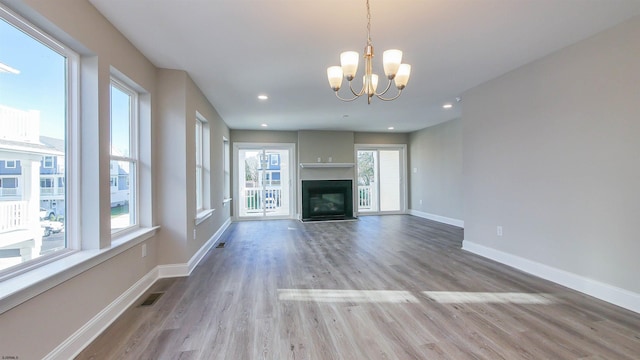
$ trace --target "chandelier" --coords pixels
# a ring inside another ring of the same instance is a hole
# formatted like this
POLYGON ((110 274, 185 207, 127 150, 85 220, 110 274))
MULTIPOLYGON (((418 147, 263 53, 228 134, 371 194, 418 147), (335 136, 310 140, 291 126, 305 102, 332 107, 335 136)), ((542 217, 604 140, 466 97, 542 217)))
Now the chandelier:
POLYGON ((364 60, 365 72, 363 76, 363 84, 362 89, 357 93, 352 86, 352 81, 355 77, 357 71, 359 60, 359 54, 355 51, 348 51, 341 53, 340 58, 341 62, 341 66, 332 66, 327 69, 327 75, 330 86, 334 91, 337 98, 343 101, 352 101, 366 94, 369 105, 374 95, 381 100, 388 101, 394 100, 399 97, 408 82, 410 74, 411 66, 407 64, 402 64, 402 51, 394 49, 384 51, 383 56, 383 66, 385 75, 388 79, 388 83, 385 89, 381 93, 376 92, 378 83, 378 75, 372 72, 372 61, 374 52, 370 34, 371 22, 371 18, 369 0, 366 1, 367 13, 367 42, 364 52, 364 60), (343 76, 349 83, 349 88, 354 96, 353 98, 343 98, 338 93, 342 85, 343 76), (391 87, 392 79, 398 91, 395 96, 387 98, 384 96, 391 87))

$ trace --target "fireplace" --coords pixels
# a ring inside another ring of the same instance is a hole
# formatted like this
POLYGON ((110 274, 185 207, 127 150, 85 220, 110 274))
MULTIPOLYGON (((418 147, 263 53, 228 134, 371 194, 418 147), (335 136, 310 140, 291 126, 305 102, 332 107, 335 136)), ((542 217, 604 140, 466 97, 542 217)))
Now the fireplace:
POLYGON ((342 220, 354 219, 353 214, 353 203, 352 180, 302 180, 302 221, 342 220))

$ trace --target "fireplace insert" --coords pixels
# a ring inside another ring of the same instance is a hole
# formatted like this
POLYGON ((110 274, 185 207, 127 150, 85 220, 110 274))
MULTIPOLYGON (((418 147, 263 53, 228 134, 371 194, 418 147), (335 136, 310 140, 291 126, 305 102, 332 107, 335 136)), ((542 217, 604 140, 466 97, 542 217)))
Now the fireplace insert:
POLYGON ((353 219, 353 205, 352 180, 302 180, 302 221, 342 220, 353 219))

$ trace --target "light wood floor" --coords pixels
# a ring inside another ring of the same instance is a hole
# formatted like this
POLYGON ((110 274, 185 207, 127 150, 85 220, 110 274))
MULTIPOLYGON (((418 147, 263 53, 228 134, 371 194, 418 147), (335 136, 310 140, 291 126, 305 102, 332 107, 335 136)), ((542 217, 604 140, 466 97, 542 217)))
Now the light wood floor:
POLYGON ((640 359, 640 315, 528 275, 461 250, 462 229, 440 224, 412 216, 369 216, 353 222, 305 223, 294 221, 262 221, 234 223, 223 236, 226 248, 213 248, 189 278, 159 280, 150 291, 166 293, 153 305, 148 307, 132 307, 76 358, 81 359, 323 359, 640 359))

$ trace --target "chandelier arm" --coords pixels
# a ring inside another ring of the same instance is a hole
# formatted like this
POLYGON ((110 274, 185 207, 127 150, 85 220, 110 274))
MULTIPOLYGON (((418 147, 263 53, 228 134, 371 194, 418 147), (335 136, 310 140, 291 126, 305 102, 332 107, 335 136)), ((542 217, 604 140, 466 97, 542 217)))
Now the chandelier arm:
POLYGON ((396 99, 401 95, 402 91, 402 90, 399 89, 397 95, 391 98, 385 98, 380 95, 384 95, 384 93, 380 94, 376 94, 376 97, 380 99, 380 100, 387 101, 391 101, 396 99))
POLYGON ((336 90, 335 93, 335 94, 338 99, 345 102, 350 102, 355 100, 359 98, 359 96, 357 95, 350 99, 346 99, 341 97, 340 96, 336 90))
POLYGON ((363 84, 363 87, 360 91, 356 93, 353 88, 352 85, 352 81, 349 81, 349 88, 353 95, 356 95, 354 96, 359 97, 363 95, 365 91, 365 87, 363 84))
POLYGON ((392 80, 388 80, 388 83, 384 91, 383 91, 379 93, 375 93, 376 96, 380 98, 380 96, 381 96, 385 95, 390 88, 392 83, 392 80))

